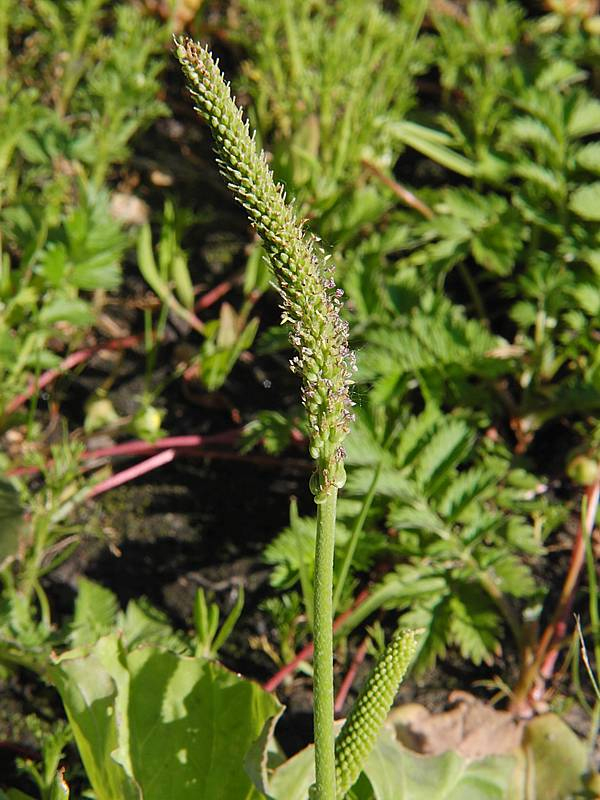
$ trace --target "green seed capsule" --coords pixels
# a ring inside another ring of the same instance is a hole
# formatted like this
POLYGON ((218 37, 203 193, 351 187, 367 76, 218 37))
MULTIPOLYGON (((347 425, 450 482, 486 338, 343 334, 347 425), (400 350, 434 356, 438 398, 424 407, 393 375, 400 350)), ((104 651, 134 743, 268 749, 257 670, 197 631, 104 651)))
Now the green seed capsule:
POLYGON ((335 747, 336 769, 336 797, 341 800, 351 788, 358 778, 366 760, 374 745, 378 734, 386 719, 402 679, 416 651, 417 643, 415 632, 408 630, 400 630, 394 636, 381 657, 358 698, 337 738, 335 747))

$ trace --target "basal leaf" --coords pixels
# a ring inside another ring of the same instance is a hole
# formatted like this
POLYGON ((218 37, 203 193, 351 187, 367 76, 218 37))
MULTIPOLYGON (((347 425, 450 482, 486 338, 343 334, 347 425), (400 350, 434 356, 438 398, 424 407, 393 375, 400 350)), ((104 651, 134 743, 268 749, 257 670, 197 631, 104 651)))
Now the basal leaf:
POLYGON ((254 683, 244 680, 214 662, 179 655, 149 645, 127 653, 116 635, 101 638, 92 648, 70 651, 57 659, 49 674, 62 697, 88 777, 98 800, 232 800, 258 800, 262 795, 252 784, 243 767, 244 756, 260 734, 268 720, 279 712, 279 702, 254 683))
POLYGON ((508 795, 515 760, 508 757, 493 756, 477 761, 466 760, 452 751, 434 756, 420 755, 405 748, 397 740, 391 727, 386 726, 382 731, 372 752, 365 762, 365 772, 371 783, 376 800, 504 800, 508 795))

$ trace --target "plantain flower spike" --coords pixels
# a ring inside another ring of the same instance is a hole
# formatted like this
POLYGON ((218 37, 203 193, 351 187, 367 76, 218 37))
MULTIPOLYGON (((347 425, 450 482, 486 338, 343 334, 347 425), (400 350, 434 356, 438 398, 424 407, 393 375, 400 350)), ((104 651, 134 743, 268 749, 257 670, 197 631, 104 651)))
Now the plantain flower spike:
POLYGON ((344 798, 358 778, 389 712, 400 684, 408 668, 417 648, 417 634, 411 630, 398 630, 389 643, 363 688, 336 740, 335 747, 336 775, 336 794, 338 799, 344 798))
POLYGON ((259 150, 221 72, 209 50, 186 37, 176 39, 176 53, 182 67, 198 113, 211 128, 220 171, 237 200, 245 209, 254 227, 264 241, 281 299, 282 321, 289 323, 291 343, 296 352, 290 363, 292 371, 299 374, 302 380, 302 400, 307 412, 310 436, 310 453, 318 465, 310 486, 317 502, 322 502, 334 486, 341 488, 345 482, 343 442, 352 419, 349 387, 355 366, 354 354, 348 348, 348 325, 340 315, 342 291, 335 286, 333 271, 315 237, 304 231, 291 205, 286 202, 283 187, 275 182, 263 152, 259 150))

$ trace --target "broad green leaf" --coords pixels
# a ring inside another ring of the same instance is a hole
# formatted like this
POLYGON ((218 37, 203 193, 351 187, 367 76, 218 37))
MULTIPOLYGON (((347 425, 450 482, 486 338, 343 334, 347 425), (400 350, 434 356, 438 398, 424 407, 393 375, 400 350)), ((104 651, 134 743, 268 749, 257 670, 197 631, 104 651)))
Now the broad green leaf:
MULTIPOLYGON (((492 756, 475 761, 465 759, 452 752, 434 756, 420 755, 405 748, 397 741, 392 727, 387 723, 379 735, 374 748, 366 760, 364 772, 371 785, 374 800, 506 800, 511 784, 516 759, 509 757, 492 756)), ((273 771, 269 784, 269 800, 306 800, 310 786, 314 781, 314 749, 312 744, 273 771)))
POLYGON ((579 739, 563 720, 554 714, 546 714, 530 721, 526 727, 523 742, 523 748, 526 754, 525 767, 528 775, 524 783, 532 788, 532 796, 546 800, 563 800, 580 795, 582 788, 582 778, 588 767, 588 754, 585 741, 579 739))
POLYGON ((514 758, 494 756, 477 761, 469 761, 452 752, 434 756, 419 755, 406 749, 396 739, 392 728, 384 727, 373 750, 366 760, 364 771, 371 783, 376 800, 505 800, 508 796, 514 764, 514 758))
POLYGON ((60 693, 89 779, 98 800, 233 800, 258 800, 262 795, 252 785, 243 767, 244 756, 270 719, 281 710, 278 701, 255 684, 239 677, 214 662, 183 656, 152 646, 143 647, 127 652, 117 635, 110 635, 99 640, 93 647, 70 651, 56 659, 49 676, 60 693))
POLYGON ((314 762, 314 746, 310 745, 295 755, 274 771, 269 782, 269 800, 306 800, 309 790, 315 779, 314 762))

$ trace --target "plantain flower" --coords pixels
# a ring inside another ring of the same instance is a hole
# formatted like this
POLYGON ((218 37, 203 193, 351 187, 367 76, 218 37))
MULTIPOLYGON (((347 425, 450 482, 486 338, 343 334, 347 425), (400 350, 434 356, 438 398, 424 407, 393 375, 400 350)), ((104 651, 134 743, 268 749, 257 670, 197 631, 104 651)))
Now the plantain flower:
POLYGON ((209 50, 187 38, 176 39, 176 53, 182 67, 198 113, 210 127, 220 170, 233 194, 246 211, 254 227, 264 241, 281 299, 282 321, 290 325, 289 339, 295 351, 290 366, 302 378, 302 400, 308 416, 311 455, 316 461, 317 469, 311 481, 311 488, 317 502, 322 502, 334 486, 341 487, 345 480, 343 442, 352 419, 349 387, 355 366, 354 356, 348 346, 348 324, 341 318, 342 291, 335 286, 333 271, 315 237, 306 232, 297 218, 292 205, 286 202, 284 188, 275 182, 263 152, 259 150, 222 74, 209 50))

